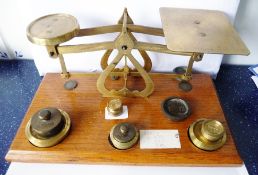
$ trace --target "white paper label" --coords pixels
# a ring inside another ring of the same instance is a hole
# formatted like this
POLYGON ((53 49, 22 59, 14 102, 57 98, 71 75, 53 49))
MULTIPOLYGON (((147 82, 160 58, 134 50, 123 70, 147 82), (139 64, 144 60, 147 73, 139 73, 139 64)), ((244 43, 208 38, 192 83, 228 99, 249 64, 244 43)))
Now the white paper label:
POLYGON ((119 115, 115 116, 109 113, 106 106, 105 110, 105 119, 110 120, 123 119, 127 119, 128 117, 128 110, 127 106, 123 106, 123 112, 119 115))
POLYGON ((178 130, 140 130, 140 148, 143 149, 158 149, 175 148, 181 148, 179 134, 178 130))

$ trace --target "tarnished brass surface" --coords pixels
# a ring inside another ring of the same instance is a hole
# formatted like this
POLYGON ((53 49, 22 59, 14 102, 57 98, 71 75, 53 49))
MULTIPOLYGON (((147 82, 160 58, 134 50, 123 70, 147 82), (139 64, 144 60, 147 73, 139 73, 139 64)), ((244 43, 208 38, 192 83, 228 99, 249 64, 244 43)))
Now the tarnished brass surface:
POLYGON ((128 149, 132 147, 132 146, 136 144, 139 138, 139 133, 135 126, 129 123, 121 123, 116 125, 111 129, 109 137, 110 137, 110 140, 114 147, 118 149, 128 149))
POLYGON ((161 105, 161 107, 166 116, 171 119, 175 121, 180 121, 188 117, 189 116, 191 111, 190 110, 188 103, 184 100, 180 98, 176 97, 169 97, 163 101, 161 105))
POLYGON ((216 120, 206 119, 200 119, 193 123, 189 128, 189 136, 193 144, 197 147, 204 150, 211 151, 216 150, 223 146, 225 144, 226 140, 226 134, 225 130, 223 126, 220 122, 216 120))
POLYGON ((79 31, 79 25, 77 22, 76 18, 70 15, 66 14, 53 14, 45 16, 44 16, 37 19, 30 24, 27 29, 27 36, 29 40, 33 43, 41 45, 57 45, 61 43, 65 42, 71 39, 77 35, 79 31))
POLYGON ((25 134, 27 138, 34 146, 41 147, 49 147, 53 146, 57 144, 65 138, 68 133, 70 129, 71 123, 69 116, 66 112, 59 109, 51 108, 46 108, 39 111, 34 115, 32 117, 27 124, 25 130, 25 134))
POLYGON ((109 101, 107 105, 107 109, 110 114, 116 116, 122 113, 123 111, 123 105, 121 100, 119 99, 113 99, 109 101))
POLYGON ((39 136, 40 137, 50 137, 55 135, 61 131, 65 123, 64 118, 60 111, 58 109, 54 108, 46 108, 42 109, 32 116, 31 121, 31 132, 35 135, 39 136))
POLYGON ((249 51, 237 33, 227 17, 223 12, 211 10, 192 9, 172 8, 168 8, 164 7, 160 9, 160 14, 164 31, 166 42, 168 49, 173 51, 184 52, 191 52, 215 54, 229 54, 248 55, 249 51))

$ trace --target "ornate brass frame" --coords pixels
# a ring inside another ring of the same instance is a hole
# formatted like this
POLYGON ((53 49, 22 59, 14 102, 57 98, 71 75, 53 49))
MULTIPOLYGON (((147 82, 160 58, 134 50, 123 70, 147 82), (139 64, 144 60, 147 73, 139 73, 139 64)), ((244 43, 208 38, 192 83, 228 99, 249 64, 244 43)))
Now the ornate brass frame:
MULTIPOLYGON (((194 61, 202 61, 203 53, 178 52, 169 50, 166 45, 151 43, 137 41, 132 32, 164 37, 164 33, 162 28, 156 28, 138 25, 134 24, 126 9, 125 9, 122 16, 116 25, 105 26, 92 28, 79 29, 79 26, 71 31, 69 34, 73 33, 75 37, 79 37, 103 34, 109 33, 120 32, 117 38, 113 41, 95 43, 74 45, 63 45, 55 44, 64 42, 63 38, 58 43, 58 37, 45 39, 45 45, 44 43, 44 39, 40 38, 40 44, 46 46, 49 56, 53 58, 59 58, 62 71, 62 77, 67 78, 70 76, 65 64, 63 54, 74 53, 97 51, 102 50, 106 50, 101 60, 101 66, 103 70, 97 81, 97 89, 104 97, 128 96, 147 97, 152 94, 154 87, 153 82, 148 73, 152 67, 152 63, 150 58, 146 51, 148 51, 186 56, 190 56, 190 58, 187 69, 186 74, 172 74, 171 77, 186 81, 188 82, 192 76, 192 69, 194 61), (136 90, 130 91, 127 87, 127 76, 141 76, 145 83, 145 88, 141 91, 136 90), (124 85, 122 89, 118 90, 111 89, 111 91, 105 87, 105 81, 109 76, 124 77, 124 85), (122 69, 116 68, 116 66, 124 56, 125 60, 129 59, 136 69, 131 68, 126 64, 122 69), (144 61, 143 67, 134 57, 131 52, 134 49, 138 50, 144 61), (110 64, 108 64, 108 60, 111 54, 114 49, 118 49, 118 53, 110 64)), ((31 42, 37 43, 37 37, 34 36, 32 41, 32 37, 28 31, 27 35, 31 42)), ((71 38, 70 34, 68 38, 71 38)))

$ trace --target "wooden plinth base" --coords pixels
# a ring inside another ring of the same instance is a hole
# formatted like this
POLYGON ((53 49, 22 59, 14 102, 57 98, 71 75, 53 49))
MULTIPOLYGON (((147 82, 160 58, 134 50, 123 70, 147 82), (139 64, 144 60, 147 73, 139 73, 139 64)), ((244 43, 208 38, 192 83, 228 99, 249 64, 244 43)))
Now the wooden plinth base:
MULTIPOLYGON (((76 74, 72 74, 71 79, 78 80, 78 87, 71 91, 65 90, 63 86, 66 80, 61 78, 59 74, 47 74, 42 81, 40 86, 28 110, 6 157, 7 161, 24 162, 40 162, 100 164, 154 165, 175 166, 240 166, 242 161, 238 154, 226 122, 215 90, 211 79, 208 75, 200 74, 194 75, 192 81, 193 89, 189 92, 183 92, 178 87, 178 82, 174 80, 168 75, 151 75, 155 85, 155 92, 148 98, 122 98, 123 104, 128 106, 129 114, 129 118, 125 120, 104 120, 104 109, 107 103, 112 98, 105 98, 97 91, 96 86, 97 74, 84 75, 76 74), (133 123, 139 129, 178 129, 180 135, 181 149, 140 149, 139 143, 131 149, 125 150, 116 150, 109 144, 108 137, 111 128, 116 124, 124 121, 133 123), (70 116, 72 123, 72 128, 70 133, 62 142, 55 146, 50 148, 38 148, 31 145, 25 136, 25 128, 26 124, 30 118, 35 112, 44 107, 54 107, 59 108, 67 112, 70 116), (200 118, 210 118, 220 120, 226 128, 227 136, 227 142, 221 149, 211 152, 204 151, 197 148, 190 142, 187 132, 189 125, 200 118), (168 119, 163 113, 161 107, 161 101, 170 96, 175 96, 183 98, 189 102, 192 113, 190 117, 183 121, 179 122, 174 122, 168 119)), ((130 87, 143 87, 142 81, 137 78, 132 78, 127 82, 130 87)), ((111 80, 106 83, 108 87, 115 86, 121 86, 123 80, 111 81, 111 80)))

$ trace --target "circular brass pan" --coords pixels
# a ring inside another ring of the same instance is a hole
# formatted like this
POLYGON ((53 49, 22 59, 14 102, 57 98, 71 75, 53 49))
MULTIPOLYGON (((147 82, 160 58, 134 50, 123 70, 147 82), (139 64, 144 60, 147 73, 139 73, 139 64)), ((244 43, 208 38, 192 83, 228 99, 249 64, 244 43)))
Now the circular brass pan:
POLYGON ((164 113, 167 117, 174 121, 178 121, 182 120, 186 118, 190 115, 190 109, 188 103, 184 100, 180 98, 176 97, 170 97, 166 99, 165 99, 162 104, 161 106, 164 113))
POLYGON ((109 137, 112 144, 115 148, 123 150, 131 148, 132 146, 136 144, 139 138, 139 133, 135 127, 135 126, 129 123, 121 123, 112 127, 109 137))
POLYGON ((69 115, 64 111, 59 109, 59 110, 64 117, 65 121, 65 123, 63 129, 57 134, 51 137, 47 138, 41 137, 37 135, 33 135, 33 134, 31 131, 31 121, 30 119, 26 126, 25 131, 26 138, 30 141, 30 143, 34 145, 34 146, 41 147, 50 147, 55 145, 62 141, 68 134, 71 126, 71 121, 69 115))
POLYGON ((57 45, 61 43, 65 42, 71 39, 77 35, 79 31, 80 28, 78 23, 75 17, 72 16, 67 14, 53 14, 45 16, 39 18, 35 20, 31 23, 30 24, 27 29, 27 36, 29 40, 33 43, 40 45, 57 45))
POLYGON ((191 124, 188 131, 190 139, 195 146, 203 150, 209 151, 213 151, 218 149, 224 145, 226 141, 226 133, 224 129, 222 124, 219 121, 206 119, 201 119, 191 124), (211 128, 207 130, 204 129, 207 128, 207 123, 213 124, 211 128), (205 134, 207 135, 203 135, 203 132, 207 133, 205 134), (208 135, 209 137, 206 136, 208 135))

